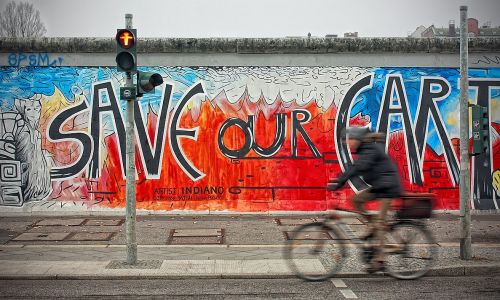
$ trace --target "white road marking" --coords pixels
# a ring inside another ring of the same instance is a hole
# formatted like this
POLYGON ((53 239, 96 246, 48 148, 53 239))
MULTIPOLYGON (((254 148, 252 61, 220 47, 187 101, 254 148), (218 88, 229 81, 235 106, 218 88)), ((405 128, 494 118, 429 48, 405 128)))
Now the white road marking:
POLYGON ((358 298, 354 293, 352 290, 348 289, 340 289, 340 291, 346 299, 356 299, 358 298))
POLYGON ((351 289, 347 289, 347 285, 345 284, 343 280, 339 279, 330 279, 336 288, 339 288, 339 290, 346 299, 356 299, 358 298, 355 294, 351 289))
POLYGON ((340 279, 331 279, 332 282, 336 288, 347 288, 346 284, 340 279))

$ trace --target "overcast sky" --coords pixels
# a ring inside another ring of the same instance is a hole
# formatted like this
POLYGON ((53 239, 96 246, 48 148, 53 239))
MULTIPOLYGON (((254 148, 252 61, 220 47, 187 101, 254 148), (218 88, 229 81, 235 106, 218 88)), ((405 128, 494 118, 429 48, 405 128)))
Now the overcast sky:
MULTIPOLYGON (((138 35, 144 37, 267 37, 306 36, 309 32, 314 36, 322 37, 328 34, 337 34, 342 37, 345 32, 358 31, 360 37, 371 37, 390 36, 397 37, 406 36, 420 25, 428 26, 433 24, 439 27, 447 27, 449 20, 454 20, 459 26, 459 5, 469 5, 469 16, 478 19, 480 25, 490 20, 493 26, 500 27, 500 0, 267 0, 85 0, 23 0, 33 3, 40 12, 47 29, 47 37, 114 37, 117 28, 124 27, 124 15, 131 12, 134 16, 133 24, 138 30, 138 35)), ((2 12, 8 1, 2 0, 0 6, 2 12)))

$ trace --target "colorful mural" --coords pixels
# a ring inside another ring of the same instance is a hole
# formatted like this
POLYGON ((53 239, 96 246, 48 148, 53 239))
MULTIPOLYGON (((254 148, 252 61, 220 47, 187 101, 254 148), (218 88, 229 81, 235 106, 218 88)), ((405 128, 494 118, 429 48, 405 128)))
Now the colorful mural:
MULTIPOLYGON (((437 209, 458 209, 459 141, 459 69, 449 68, 275 67, 155 67, 142 70, 160 73, 166 82, 153 93, 145 95, 135 106, 136 132, 137 208, 156 210, 220 210, 243 211, 298 210, 324 210, 334 205, 349 206, 348 197, 367 186, 360 178, 350 181, 350 188, 334 193, 325 191, 326 181, 341 172, 353 157, 339 137, 345 126, 362 125, 387 133, 386 149, 397 164, 406 190, 437 193, 437 209)), ((35 201, 84 203, 87 208, 125 207, 125 103, 119 100, 119 88, 126 79, 113 68, 57 67, 1 67, 0 75, 0 206, 21 206, 35 201)), ((500 193, 500 68, 470 69, 469 101, 489 108, 491 151, 472 158, 473 207, 477 209, 498 209, 500 193)))

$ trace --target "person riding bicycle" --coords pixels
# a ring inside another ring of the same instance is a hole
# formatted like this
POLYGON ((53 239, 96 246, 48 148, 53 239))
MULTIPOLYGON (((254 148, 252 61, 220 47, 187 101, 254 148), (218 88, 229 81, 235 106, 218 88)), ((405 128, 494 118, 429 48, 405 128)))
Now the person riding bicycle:
POLYGON ((369 225, 368 223, 369 232, 365 238, 374 233, 379 242, 376 255, 367 271, 371 273, 383 270, 384 264, 385 224, 386 216, 392 199, 400 197, 402 189, 398 172, 395 165, 385 151, 383 144, 376 142, 381 138, 381 133, 372 133, 368 128, 360 127, 350 127, 345 131, 348 145, 351 150, 356 152, 356 157, 352 165, 348 166, 345 172, 336 179, 330 180, 327 186, 327 190, 334 191, 340 188, 351 178, 357 176, 362 176, 363 180, 371 186, 352 197, 353 204, 358 212, 368 217, 369 225), (378 214, 372 217, 368 215, 364 207, 366 203, 377 199, 380 203, 378 214))

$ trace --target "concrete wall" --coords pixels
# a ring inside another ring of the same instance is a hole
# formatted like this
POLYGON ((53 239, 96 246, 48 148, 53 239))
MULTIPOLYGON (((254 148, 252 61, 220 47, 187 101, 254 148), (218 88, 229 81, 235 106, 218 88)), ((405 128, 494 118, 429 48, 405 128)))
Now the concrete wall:
MULTIPOLYGON (((351 38, 257 39, 153 39, 148 38, 138 41, 139 65, 146 66, 344 66, 379 67, 459 67, 459 40, 455 38, 425 39, 401 38, 351 38)), ((114 39, 94 38, 47 38, 38 40, 4 39, 0 41, 0 66, 45 66, 49 65, 62 66, 115 66, 114 60, 116 43, 114 39), (30 60, 30 53, 38 56, 30 60)), ((488 38, 476 38, 469 41, 470 63, 472 67, 489 67, 499 65, 500 39, 488 38)))
MULTIPOLYGON (((161 73, 166 83, 136 104, 138 208, 151 212, 180 211, 221 211, 260 212, 282 210, 324 210, 334 204, 349 206, 347 199, 366 186, 355 179, 348 188, 336 194, 324 192, 325 181, 343 170, 351 157, 339 140, 341 130, 350 124, 366 125, 375 130, 387 132, 386 149, 398 166, 406 190, 437 193, 436 209, 458 209, 458 111, 459 39, 328 39, 141 39, 138 46, 140 69, 161 73), (192 129, 197 131, 195 141, 186 136, 192 129)), ((113 39, 60 39, 25 40, 7 39, 0 41, 0 213, 56 213, 64 211, 86 213, 122 210, 124 205, 124 103, 117 98, 125 77, 115 69, 115 43, 113 39)), ((472 158, 473 208, 478 209, 497 209, 500 186, 500 105, 500 39, 478 39, 469 40, 470 62, 470 101, 489 108, 491 152, 472 158)))

